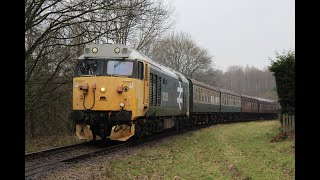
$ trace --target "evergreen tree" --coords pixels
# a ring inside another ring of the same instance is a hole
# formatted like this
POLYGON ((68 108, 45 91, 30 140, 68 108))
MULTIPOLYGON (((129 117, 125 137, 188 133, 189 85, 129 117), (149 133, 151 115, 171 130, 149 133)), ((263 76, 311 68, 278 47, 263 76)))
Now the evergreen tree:
POLYGON ((281 113, 295 114, 295 52, 293 51, 289 51, 282 54, 280 54, 276 53, 276 60, 271 60, 271 65, 268 69, 274 74, 276 81, 277 90, 279 101, 281 108, 281 113))

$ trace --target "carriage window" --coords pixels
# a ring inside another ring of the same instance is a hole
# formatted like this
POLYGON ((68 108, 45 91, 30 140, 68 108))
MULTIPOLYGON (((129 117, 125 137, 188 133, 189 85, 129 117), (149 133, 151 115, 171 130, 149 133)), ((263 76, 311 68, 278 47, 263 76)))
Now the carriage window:
POLYGON ((131 76, 132 74, 133 66, 133 62, 128 61, 124 61, 110 60, 107 65, 107 74, 110 75, 118 75, 131 76))
POLYGON ((229 105, 229 95, 227 95, 226 104, 229 105))

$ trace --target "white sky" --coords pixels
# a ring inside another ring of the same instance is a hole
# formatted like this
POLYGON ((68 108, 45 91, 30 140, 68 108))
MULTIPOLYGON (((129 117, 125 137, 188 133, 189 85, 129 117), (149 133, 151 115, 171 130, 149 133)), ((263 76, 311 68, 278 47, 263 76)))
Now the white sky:
POLYGON ((225 71, 229 65, 252 66, 262 69, 270 65, 270 61, 268 57, 275 58, 275 51, 281 52, 284 50, 295 49, 295 4, 294 0, 165 0, 165 2, 169 2, 175 9, 173 17, 176 22, 174 30, 184 32, 190 35, 197 43, 201 47, 208 50, 210 54, 214 56, 214 67, 225 71))

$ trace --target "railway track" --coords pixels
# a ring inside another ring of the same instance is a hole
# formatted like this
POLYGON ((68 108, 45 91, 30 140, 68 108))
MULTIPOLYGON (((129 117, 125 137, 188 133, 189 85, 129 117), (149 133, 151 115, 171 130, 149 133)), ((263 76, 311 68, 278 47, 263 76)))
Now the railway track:
POLYGON ((102 143, 96 142, 98 143, 86 143, 73 145, 50 149, 46 151, 42 151, 34 153, 30 153, 25 155, 25 176, 26 178, 42 172, 44 172, 63 165, 66 163, 71 162, 89 157, 96 154, 109 152, 118 149, 123 146, 127 146, 125 143, 113 142, 102 143))
POLYGON ((144 143, 171 136, 182 134, 189 131, 193 131, 202 128, 210 126, 208 125, 200 125, 193 128, 178 130, 180 131, 169 131, 157 134, 150 136, 142 137, 141 139, 128 141, 124 142, 112 141, 92 143, 85 143, 67 146, 60 147, 34 153, 25 154, 25 179, 39 173, 45 172, 52 169, 59 167, 67 163, 74 162, 90 157, 94 155, 99 155, 117 151, 122 148, 135 146, 140 145, 144 143))

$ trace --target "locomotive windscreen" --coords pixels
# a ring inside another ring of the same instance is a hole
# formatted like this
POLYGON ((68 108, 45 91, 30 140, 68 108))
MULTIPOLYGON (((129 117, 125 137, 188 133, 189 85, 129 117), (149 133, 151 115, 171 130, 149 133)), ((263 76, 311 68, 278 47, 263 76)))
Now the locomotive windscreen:
POLYGON ((89 75, 102 75, 103 68, 103 64, 101 60, 79 60, 77 66, 77 74, 78 76, 89 75))
POLYGON ((107 75, 117 75, 130 76, 132 75, 133 67, 133 62, 129 61, 123 61, 113 60, 109 60, 107 64, 107 75))
POLYGON ((76 67, 76 76, 89 76, 87 75, 94 76, 125 76, 132 77, 134 73, 133 72, 134 62, 132 61, 119 60, 111 59, 79 59, 77 64, 76 67), (106 66, 106 68, 103 67, 106 66))

